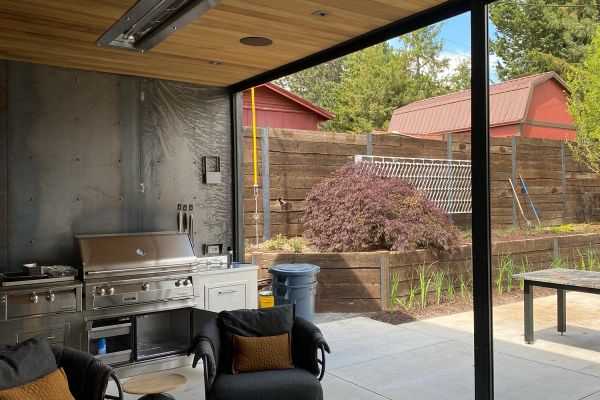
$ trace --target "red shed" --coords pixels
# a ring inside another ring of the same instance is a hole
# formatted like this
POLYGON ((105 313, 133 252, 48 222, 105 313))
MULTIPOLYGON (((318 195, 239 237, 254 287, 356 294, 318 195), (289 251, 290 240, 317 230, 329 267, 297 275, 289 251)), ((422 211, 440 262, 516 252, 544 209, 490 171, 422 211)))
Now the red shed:
MULTIPOLYGON (((567 87, 563 79, 553 71, 541 74, 511 80, 490 86, 490 114, 491 136, 502 137, 521 136, 527 138, 542 138, 560 140, 575 140, 576 126, 567 109, 567 87)), ((397 133, 413 136, 441 140, 446 133, 471 134, 471 128, 471 94, 469 90, 423 100, 409 104, 394 111, 388 129, 388 133, 397 133)))
MULTIPOLYGON (((334 115, 328 111, 272 83, 267 83, 255 88, 255 100, 257 127, 283 128, 305 130, 317 130, 318 122, 334 119, 334 115)), ((243 126, 250 126, 252 123, 251 106, 251 98, 250 89, 243 92, 243 126)))

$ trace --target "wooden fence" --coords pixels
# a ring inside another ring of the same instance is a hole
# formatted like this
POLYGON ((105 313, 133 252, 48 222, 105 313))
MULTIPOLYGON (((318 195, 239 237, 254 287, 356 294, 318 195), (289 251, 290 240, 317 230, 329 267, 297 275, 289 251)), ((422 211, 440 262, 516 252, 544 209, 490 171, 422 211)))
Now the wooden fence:
MULTIPOLYGON (((252 144, 251 129, 244 130, 245 213, 245 236, 252 244, 256 239, 254 218, 258 220, 258 240, 279 234, 293 236, 302 234, 301 218, 304 210, 304 199, 312 187, 359 154, 421 158, 452 159, 461 160, 470 159, 470 136, 446 134, 444 141, 410 138, 398 135, 366 135, 259 128, 257 143, 258 147, 259 174, 257 195, 258 211, 256 215, 252 171, 252 144)), ((564 142, 541 139, 514 138, 492 138, 491 145, 492 180, 491 184, 492 222, 495 228, 521 225, 523 221, 510 187, 508 179, 516 183, 520 175, 524 178, 543 224, 554 225, 571 222, 588 222, 600 218, 600 177, 575 161, 564 142)), ((529 220, 534 219, 528 203, 518 187, 520 201, 529 220)), ((470 214, 454 216, 455 222, 461 226, 470 227, 470 214)))

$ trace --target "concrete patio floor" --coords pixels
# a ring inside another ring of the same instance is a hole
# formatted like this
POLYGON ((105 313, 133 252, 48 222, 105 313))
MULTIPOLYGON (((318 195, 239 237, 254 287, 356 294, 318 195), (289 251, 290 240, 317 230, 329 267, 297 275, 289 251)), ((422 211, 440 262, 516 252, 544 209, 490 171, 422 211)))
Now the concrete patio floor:
MULTIPOLYGON (((472 313, 468 312, 395 326, 361 317, 324 323, 319 325, 332 350, 327 360, 327 373, 323 381, 325 400, 416 399, 420 400, 461 399, 473 399, 473 374, 472 313)), ((496 398, 502 400, 580 400, 600 400, 600 296, 578 293, 567 293, 567 334, 563 336, 556 332, 556 300, 554 296, 535 299, 535 327, 536 341, 532 346, 523 342, 523 302, 494 307, 495 334, 495 384, 496 398)), ((201 369, 195 370, 189 367, 174 370, 188 376, 188 385, 171 393, 178 400, 204 399, 201 369)), ((135 395, 125 399, 137 399, 135 395)))

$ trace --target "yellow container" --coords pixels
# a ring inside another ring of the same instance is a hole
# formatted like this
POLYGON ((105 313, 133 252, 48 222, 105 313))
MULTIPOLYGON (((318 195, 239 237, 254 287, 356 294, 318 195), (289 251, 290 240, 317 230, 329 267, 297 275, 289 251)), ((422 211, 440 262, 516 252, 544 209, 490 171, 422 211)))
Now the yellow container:
POLYGON ((274 307, 274 299, 273 292, 271 291, 261 291, 259 294, 259 304, 260 308, 269 308, 274 307))

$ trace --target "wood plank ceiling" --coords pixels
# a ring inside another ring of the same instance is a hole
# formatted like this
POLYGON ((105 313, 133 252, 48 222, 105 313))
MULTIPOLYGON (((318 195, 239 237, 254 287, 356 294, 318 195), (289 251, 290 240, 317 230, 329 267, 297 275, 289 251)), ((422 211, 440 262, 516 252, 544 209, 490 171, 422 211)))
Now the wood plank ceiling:
POLYGON ((97 47, 94 42, 134 4, 136 0, 0 0, 0 59, 18 60, 51 65, 204 84, 215 86, 227 86, 258 74, 299 59, 444 2, 444 0, 224 0, 194 22, 179 30, 147 53, 97 47), (273 40, 273 45, 266 47, 248 47, 238 41, 246 36, 263 36, 273 40), (318 10, 328 13, 324 18, 312 14, 318 10), (220 65, 209 64, 211 60, 221 61, 220 65))

